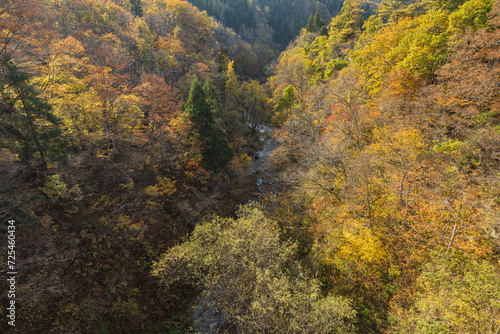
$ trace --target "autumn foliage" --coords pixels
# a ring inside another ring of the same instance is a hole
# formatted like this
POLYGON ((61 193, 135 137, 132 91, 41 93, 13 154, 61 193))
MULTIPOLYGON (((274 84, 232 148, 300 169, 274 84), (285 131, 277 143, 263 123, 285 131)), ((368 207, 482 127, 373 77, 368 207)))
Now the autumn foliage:
POLYGON ((93 0, 49 0, 42 2, 2 0, 0 6, 0 227, 3 231, 9 218, 18 221, 19 268, 17 295, 19 321, 13 329, 6 324, 4 309, 0 309, 2 333, 206 333, 209 325, 228 333, 494 333, 500 332, 499 274, 500 244, 500 0, 273 1, 93 0), (303 28, 279 56, 280 45, 303 28), (291 16, 277 19, 275 12, 291 16))

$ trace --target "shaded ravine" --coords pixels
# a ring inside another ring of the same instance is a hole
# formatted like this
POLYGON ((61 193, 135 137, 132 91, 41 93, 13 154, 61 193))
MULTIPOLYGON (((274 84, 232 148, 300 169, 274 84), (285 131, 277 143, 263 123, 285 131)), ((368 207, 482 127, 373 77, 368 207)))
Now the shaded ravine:
MULTIPOLYGON (((274 130, 264 125, 258 125, 255 127, 251 124, 246 124, 251 128, 256 129, 259 133, 259 139, 265 143, 262 149, 256 152, 253 157, 253 175, 255 175, 258 192, 256 199, 247 203, 256 202, 260 203, 266 195, 275 195, 277 192, 269 166, 269 159, 271 154, 278 144, 273 137, 274 130)), ((203 294, 202 295, 195 310, 194 316, 196 333, 217 334, 219 325, 226 322, 224 315, 217 315, 217 311, 214 304, 214 299, 211 293, 203 294)))

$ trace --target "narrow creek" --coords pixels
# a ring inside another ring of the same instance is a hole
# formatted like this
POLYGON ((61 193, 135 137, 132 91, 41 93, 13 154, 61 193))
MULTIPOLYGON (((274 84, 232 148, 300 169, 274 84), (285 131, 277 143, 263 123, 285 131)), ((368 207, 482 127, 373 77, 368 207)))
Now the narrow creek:
MULTIPOLYGON (((274 130, 264 125, 259 125, 255 127, 259 134, 259 140, 265 143, 262 149, 256 152, 253 158, 253 174, 255 175, 258 191, 257 198, 248 202, 261 202, 266 195, 275 195, 277 192, 269 166, 270 155, 277 146, 277 141, 273 138, 274 130)), ((217 311, 214 304, 214 297, 209 293, 203 295, 199 300, 194 314, 196 333, 214 334, 218 333, 219 324, 223 324, 226 320, 224 315, 217 315, 217 311)), ((251 128, 253 128, 253 124, 246 124, 251 128)))
POLYGON ((273 129, 270 128, 264 125, 258 125, 257 130, 260 134, 259 138, 261 141, 265 141, 264 147, 254 155, 253 170, 254 175, 256 176, 258 192, 257 201, 261 202, 265 195, 276 195, 276 188, 273 180, 273 176, 270 170, 269 165, 270 155, 276 147, 276 141, 273 137, 273 129))

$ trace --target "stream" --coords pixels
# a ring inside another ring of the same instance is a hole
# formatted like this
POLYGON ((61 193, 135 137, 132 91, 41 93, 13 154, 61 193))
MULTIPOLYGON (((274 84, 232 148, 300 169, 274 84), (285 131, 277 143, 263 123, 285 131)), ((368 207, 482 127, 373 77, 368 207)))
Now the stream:
POLYGON ((264 196, 269 195, 275 195, 277 191, 273 180, 273 176, 269 169, 269 157, 275 148, 277 143, 273 137, 273 129, 270 128, 264 125, 258 125, 257 130, 260 134, 259 139, 262 141, 267 141, 262 150, 258 151, 254 156, 253 167, 253 174, 256 176, 257 182, 256 182, 258 190, 257 202, 261 202, 264 196))
MULTIPOLYGON (((265 143, 262 149, 256 152, 253 158, 253 174, 256 179, 256 183, 258 190, 257 198, 248 202, 249 203, 256 201, 260 203, 266 195, 275 195, 277 191, 273 181, 273 176, 269 169, 269 157, 278 144, 273 137, 274 130, 264 125, 259 125, 255 127, 259 134, 259 140, 265 143)), ((226 321, 224 315, 218 316, 214 304, 214 299, 211 294, 205 294, 199 301, 194 313, 196 333, 214 334, 218 333, 218 325, 226 321)), ((253 128, 253 124, 247 123, 248 128, 253 128)))

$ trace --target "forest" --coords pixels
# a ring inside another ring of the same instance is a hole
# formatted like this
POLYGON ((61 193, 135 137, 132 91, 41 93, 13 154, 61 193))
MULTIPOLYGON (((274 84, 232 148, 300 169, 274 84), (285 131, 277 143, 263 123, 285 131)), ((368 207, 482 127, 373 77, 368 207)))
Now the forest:
POLYGON ((0 0, 0 266, 5 278, 0 283, 0 333, 112 333, 122 334, 239 333, 469 333, 500 334, 500 0, 91 0, 0 0))

